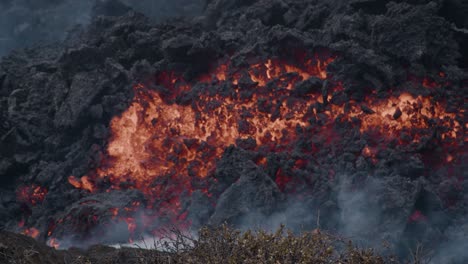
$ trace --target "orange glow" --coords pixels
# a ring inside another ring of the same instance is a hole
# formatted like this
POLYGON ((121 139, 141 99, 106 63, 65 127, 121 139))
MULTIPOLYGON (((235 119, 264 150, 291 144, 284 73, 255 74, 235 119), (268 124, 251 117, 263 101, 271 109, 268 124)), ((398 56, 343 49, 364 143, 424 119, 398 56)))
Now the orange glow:
MULTIPOLYGON (((330 58, 322 62, 321 60, 316 60, 315 65, 311 60, 307 60, 305 64, 300 68, 294 65, 287 64, 279 60, 274 60, 270 59, 265 63, 261 63, 252 65, 249 71, 248 70, 250 78, 260 86, 265 86, 268 82, 278 78, 280 79, 284 77, 289 73, 294 73, 300 76, 300 80, 306 80, 313 76, 322 79, 326 79, 327 77, 326 67, 333 61, 333 58, 330 58)), ((297 80, 290 80, 287 86, 287 89, 291 90, 297 80)))
MULTIPOLYGON (((422 83, 423 87, 428 88, 438 88, 441 86, 438 84, 434 81, 428 78, 424 78, 422 83)), ((444 77, 445 76, 440 74, 442 73, 439 73, 440 77, 444 77)))
MULTIPOLYGON (((326 78, 326 66, 334 59, 330 58, 324 61, 310 59, 301 67, 282 63, 278 60, 269 60, 263 64, 254 64, 247 72, 256 85, 258 93, 249 98, 241 98, 240 89, 235 89, 237 93, 228 97, 200 94, 197 101, 188 106, 171 103, 177 96, 191 90, 191 85, 184 82, 182 78, 173 73, 161 73, 158 77, 159 83, 170 89, 174 93, 162 95, 139 84, 134 87, 135 97, 129 108, 120 116, 115 117, 111 122, 112 136, 107 149, 108 157, 99 169, 79 179, 71 175, 67 181, 76 188, 94 192, 100 188, 94 185, 97 178, 108 178, 112 184, 111 189, 133 188, 141 190, 148 198, 151 204, 162 199, 169 201, 159 203, 160 213, 172 215, 177 220, 182 207, 178 196, 185 191, 191 192, 191 177, 204 178, 210 174, 227 146, 236 144, 236 140, 252 138, 259 145, 272 145, 287 144, 296 138, 294 129, 307 126, 306 116, 309 105, 306 99, 299 99, 290 106, 285 100, 276 97, 287 95, 297 81, 303 80, 311 77, 326 78), (164 186, 153 183, 162 176, 171 178, 175 186, 164 186), (264 86, 269 82, 278 82, 284 85, 284 89, 273 92, 264 86), (267 111, 261 109, 269 106, 259 105, 261 101, 267 102, 275 99, 275 108, 267 111), (291 77, 287 74, 298 73, 291 77)), ((230 72, 228 64, 221 64, 209 74, 199 77, 198 82, 210 83, 212 78, 221 81, 240 82, 240 72, 230 72)), ((134 231, 137 225, 128 218, 124 218, 128 225, 130 231, 134 231)), ((314 101, 321 96, 309 95, 314 101)), ((114 218, 120 212, 114 210, 114 218)))
POLYGON ((23 203, 31 205, 31 206, 35 206, 43 202, 48 192, 48 190, 47 189, 40 186, 34 185, 30 185, 32 186, 22 186, 17 189, 17 200, 23 203))
POLYGON ((371 157, 372 155, 372 153, 369 147, 367 145, 362 151, 363 156, 366 157, 371 157))
POLYGON ((444 106, 428 97, 417 96, 413 96, 407 93, 403 93, 397 97, 392 97, 382 100, 367 100, 369 107, 375 113, 371 114, 364 113, 361 108, 356 105, 352 109, 348 117, 357 117, 362 121, 360 129, 362 133, 373 130, 377 130, 384 135, 394 138, 399 138, 401 132, 407 129, 425 129, 430 127, 429 120, 437 121, 437 124, 450 129, 442 134, 442 138, 456 138, 462 136, 462 128, 459 122, 455 120, 456 114, 446 112, 444 106))
POLYGON ((40 233, 40 231, 38 229, 34 228, 28 228, 26 229, 21 232, 22 234, 33 238, 36 239, 39 237, 40 233))
POLYGON ((135 219, 129 217, 124 219, 128 226, 128 231, 131 233, 129 234, 134 234, 135 231, 137 227, 135 219))
POLYGON ((82 185, 80 180, 76 179, 76 177, 72 176, 71 175, 68 179, 69 183, 75 187, 76 188, 82 188, 82 185))
POLYGON ((257 158, 256 164, 258 165, 265 166, 267 164, 267 160, 266 157, 262 157, 258 159, 257 158))
POLYGON ((51 238, 48 242, 47 244, 49 244, 47 245, 53 248, 58 249, 60 248, 60 244, 58 240, 54 238, 51 238))
POLYGON ((119 208, 111 208, 110 211, 113 218, 117 217, 119 213, 119 208))
MULTIPOLYGON (((345 105, 331 104, 334 95, 345 92, 341 83, 330 81, 329 94, 323 96, 321 91, 308 91, 297 97, 295 89, 298 83, 311 77, 328 79, 326 68, 335 58, 322 59, 306 59, 302 64, 286 63, 278 59, 270 59, 265 62, 256 63, 245 69, 234 69, 226 62, 194 81, 207 86, 224 82, 229 88, 223 93, 216 93, 209 90, 198 91, 193 95, 193 83, 185 82, 182 77, 172 72, 162 72, 156 78, 156 84, 165 88, 164 92, 151 89, 145 84, 134 85, 134 98, 127 110, 110 122, 111 134, 105 155, 99 167, 79 179, 73 176, 69 177, 68 182, 76 188, 92 192, 126 189, 139 189, 147 199, 146 208, 155 213, 149 219, 167 216, 174 222, 185 221, 186 215, 181 200, 181 195, 190 195, 196 188, 191 184, 197 180, 204 180, 212 174, 225 149, 242 141, 249 142, 248 149, 278 152, 286 150, 304 134, 309 138, 321 132, 325 134, 324 143, 328 144, 334 137, 333 126, 337 120, 350 123, 362 133, 376 134, 385 141, 397 139, 399 144, 407 144, 420 141, 420 134, 410 132, 441 127, 441 140, 457 139, 463 136, 463 127, 455 120, 456 114, 446 112, 443 103, 435 101, 432 97, 402 93, 383 99, 369 93, 362 104, 351 100, 345 105), (407 131, 410 135, 409 139, 400 139, 407 131), (99 186, 98 182, 109 182, 109 185, 99 186), (308 130, 315 122, 321 125, 308 130)), ((115 208, 110 211, 112 218, 127 222, 130 234, 138 229, 137 221, 129 215, 142 205, 138 203, 124 208, 115 208)), ((278 170, 275 180, 280 189, 284 190, 292 178, 278 170)), ((361 154, 376 163, 376 151, 366 145, 361 154)), ((296 159, 292 169, 305 169, 309 161, 304 159, 296 159)), ((264 157, 258 157, 255 164, 265 166, 268 160, 264 157)), ((210 196, 207 188, 202 188, 202 192, 210 196)))
POLYGON ((451 162, 455 159, 454 158, 453 156, 449 154, 448 156, 447 154, 446 160, 449 164, 451 162))
POLYGON ((92 192, 94 191, 94 186, 87 176, 80 177, 82 178, 80 179, 75 178, 77 177, 71 176, 68 178, 68 182, 76 188, 81 189, 83 189, 92 192))

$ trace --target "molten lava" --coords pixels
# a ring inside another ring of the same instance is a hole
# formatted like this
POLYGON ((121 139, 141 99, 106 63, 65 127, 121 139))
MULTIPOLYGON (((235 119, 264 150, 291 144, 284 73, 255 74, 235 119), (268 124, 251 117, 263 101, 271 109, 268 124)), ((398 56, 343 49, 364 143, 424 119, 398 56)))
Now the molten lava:
POLYGON ((24 230, 21 233, 24 235, 37 239, 39 237, 40 233, 40 231, 38 229, 34 228, 28 228, 24 230))
MULTIPOLYGON (((142 83, 134 86, 135 95, 128 109, 119 116, 114 117, 110 123, 111 135, 106 152, 99 167, 81 178, 70 176, 68 182, 76 188, 92 193, 126 189, 139 189, 147 199, 145 206, 147 211, 141 224, 131 216, 141 205, 136 203, 129 208, 114 208, 109 211, 113 219, 127 223, 130 234, 144 229, 157 219, 163 217, 168 218, 172 224, 188 225, 181 198, 197 190, 211 196, 206 188, 195 187, 193 183, 211 176, 226 147, 249 141, 248 149, 266 152, 291 152, 293 144, 300 139, 318 137, 326 144, 338 139, 332 128, 336 122, 347 122, 358 128, 361 133, 375 135, 388 141, 398 139, 399 144, 417 143, 428 129, 440 131, 440 141, 447 142, 463 137, 463 127, 456 119, 456 114, 447 112, 443 103, 435 101, 432 97, 406 93, 401 93, 384 98, 378 98, 371 94, 366 97, 365 104, 352 101, 342 104, 333 104, 333 97, 344 92, 341 83, 332 81, 327 74, 326 68, 335 59, 312 57, 292 64, 278 59, 270 59, 261 63, 255 63, 246 68, 235 68, 225 62, 195 81, 188 82, 174 72, 163 72, 156 76, 156 87, 151 83, 142 83), (320 81, 328 78, 331 84, 326 95, 321 87, 309 87, 299 92, 299 85, 306 85, 310 78, 320 81)), ((23 200, 35 205, 42 200, 47 192, 32 187, 20 192, 23 200)), ((295 182, 293 174, 278 170, 274 175, 276 183, 282 191, 295 182)), ((366 146, 362 151, 362 155, 377 163, 375 146, 366 146)), ((308 159, 295 159, 293 170, 307 167, 308 159)), ((263 156, 254 161, 260 166, 266 166, 268 160, 263 156)), ((424 80, 423 86, 437 87, 433 81, 424 80)), ((49 243, 55 247, 59 242, 52 238, 49 243)), ((309 151, 318 151, 312 144, 309 151)), ((53 235, 53 227, 47 235, 53 235)), ((329 177, 335 177, 332 170, 329 177)))
POLYGON ((60 244, 57 239, 53 238, 51 238, 47 243, 47 245, 56 249, 59 249, 60 248, 60 244))
MULTIPOLYGON (((455 119, 456 113, 446 113, 444 106, 428 97, 416 96, 407 93, 403 93, 396 97, 392 97, 382 100, 377 100, 369 98, 366 103, 370 105, 369 109, 373 111, 367 113, 360 108, 355 107, 349 112, 349 117, 358 117, 361 121, 360 132, 364 132, 377 129, 381 133, 391 138, 400 138, 400 133, 411 130, 416 131, 419 129, 426 129, 435 125, 443 127, 451 128, 442 132, 442 139, 462 137, 462 131, 461 124, 455 119)), ((413 139, 418 140, 418 138, 413 139)))
POLYGON ((40 186, 34 185, 30 185, 32 186, 22 186, 17 189, 17 200, 21 202, 30 206, 35 206, 43 202, 48 192, 49 191, 45 188, 40 186))

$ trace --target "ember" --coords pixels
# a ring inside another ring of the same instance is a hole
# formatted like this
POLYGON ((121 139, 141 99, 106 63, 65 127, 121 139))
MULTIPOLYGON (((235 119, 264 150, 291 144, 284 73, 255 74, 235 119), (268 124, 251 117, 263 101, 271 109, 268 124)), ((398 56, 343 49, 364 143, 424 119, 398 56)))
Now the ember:
POLYGON ((23 186, 18 188, 17 191, 17 200, 23 203, 27 204, 31 206, 35 206, 43 202, 47 194, 47 189, 40 186, 34 185, 30 185, 32 186, 23 186))
POLYGON ((53 238, 52 238, 46 243, 51 247, 52 247, 56 249, 59 249, 60 247, 60 243, 57 239, 53 238))
POLYGON ((21 233, 27 236, 29 236, 36 239, 37 238, 39 237, 40 233, 40 231, 38 229, 34 228, 28 228, 24 230, 21 233))

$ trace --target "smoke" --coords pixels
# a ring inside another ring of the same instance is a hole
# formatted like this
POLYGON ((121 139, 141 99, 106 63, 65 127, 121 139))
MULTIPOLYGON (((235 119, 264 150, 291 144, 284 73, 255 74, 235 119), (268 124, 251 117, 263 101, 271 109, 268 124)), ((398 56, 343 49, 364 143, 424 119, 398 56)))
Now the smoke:
POLYGON ((419 192, 418 184, 396 182, 392 179, 374 177, 370 175, 358 183, 354 182, 351 176, 344 174, 337 176, 337 184, 333 188, 332 194, 326 203, 315 203, 312 199, 304 197, 290 198, 282 208, 269 215, 265 215, 257 210, 253 210, 242 217, 239 225, 241 229, 260 229, 273 231, 282 225, 294 232, 310 231, 318 228, 337 234, 351 240, 361 246, 370 247, 383 252, 387 252, 389 243, 403 242, 408 226, 408 218, 414 209, 414 202, 419 192), (402 197, 411 197, 408 200, 402 197))
POLYGON ((93 3, 89 1, 57 0, 38 0, 36 1, 22 0, 16 1, 3 1, 0 5, 0 56, 6 55, 10 50, 31 46, 38 43, 48 43, 62 40, 66 35, 67 30, 78 24, 87 24, 90 20, 90 14, 93 3))
POLYGON ((280 225, 284 225, 295 232, 310 231, 316 228, 322 228, 352 241, 363 247, 371 247, 384 254, 390 253, 405 258, 417 251, 421 241, 428 241, 423 235, 428 232, 436 233, 444 237, 439 241, 432 241, 437 245, 437 251, 432 251, 424 245, 419 253, 426 260, 432 258, 432 263, 461 263, 468 258, 466 251, 468 244, 468 239, 465 234, 468 227, 468 223, 462 223, 444 231, 448 219, 444 218, 440 203, 435 194, 426 189, 425 180, 421 178, 412 182, 388 177, 379 177, 368 175, 358 181, 352 176, 342 174, 337 176, 337 183, 334 187, 329 201, 324 204, 318 204, 308 203, 299 199, 287 201, 283 209, 268 216, 257 211, 250 212, 242 218, 241 229, 258 228, 271 231, 276 230, 280 225), (421 229, 428 229, 424 233, 421 229))
MULTIPOLYGON (((51 43, 63 40, 66 36, 68 31, 77 25, 86 25, 90 23, 93 12, 93 7, 104 2, 119 2, 116 0, 82 0, 78 1, 74 0, 0 0, 0 59, 13 50, 32 46, 36 44, 42 44, 51 43)), ((143 13, 155 22, 159 22, 165 19, 176 16, 191 16, 201 13, 204 4, 204 0, 175 0, 171 1, 159 0, 122 0, 120 1, 137 11, 143 13)))
POLYGON ((459 264, 465 263, 468 258, 468 254, 467 250, 468 246, 468 237, 464 237, 456 240, 451 240, 440 247, 436 253, 434 257, 432 257, 430 264, 445 263, 451 263, 456 264, 461 263, 459 264))
POLYGON ((320 227, 320 210, 315 210, 305 205, 300 201, 297 200, 289 202, 284 210, 280 210, 270 215, 266 215, 259 212, 258 211, 252 212, 242 217, 240 227, 241 230, 257 229, 258 230, 266 230, 272 232, 276 231, 280 226, 284 225, 286 228, 295 232, 310 231, 316 228, 320 227))
POLYGON ((372 197, 378 190, 379 182, 378 180, 370 179, 363 190, 355 191, 353 190, 352 185, 348 180, 343 180, 339 186, 338 201, 338 205, 340 209, 340 226, 344 235, 354 237, 361 235, 361 236, 372 230, 375 230, 379 224, 381 212, 381 208, 372 197))
MULTIPOLYGON (((60 238, 51 237, 47 239, 47 244, 51 246, 55 246, 61 249, 68 249, 72 247, 81 248, 88 248, 93 245, 100 244, 108 245, 116 247, 119 245, 125 245, 130 246, 136 244, 141 244, 146 243, 153 237, 145 233, 137 235, 131 229, 130 223, 134 223, 136 225, 141 224, 144 220, 144 210, 139 209, 134 212, 130 212, 124 217, 113 216, 109 214, 105 215, 101 215, 94 219, 97 221, 96 226, 86 226, 86 222, 79 226, 73 226, 77 228, 87 229, 90 235, 81 235, 72 232, 68 233, 63 230, 60 230, 61 234, 60 238), (129 243, 129 241, 136 241, 134 242, 129 243)), ((87 210, 93 210, 88 208, 87 210)))
POLYGON ((242 217, 240 226, 244 229, 255 228, 259 228, 273 231, 281 225, 285 225, 289 229, 296 231, 310 230, 323 227, 329 227, 326 222, 333 221, 340 223, 334 227, 340 234, 357 239, 365 237, 373 237, 367 233, 375 231, 379 226, 382 213, 382 205, 372 197, 377 197, 376 193, 380 191, 382 185, 379 180, 373 179, 369 179, 366 185, 358 190, 354 190, 350 180, 343 178, 337 186, 335 194, 335 201, 331 203, 338 214, 332 216, 327 213, 328 204, 321 205, 309 204, 302 199, 296 198, 291 198, 286 202, 286 206, 270 215, 266 215, 256 211, 251 212, 242 217), (336 219, 330 219, 331 216, 336 219))

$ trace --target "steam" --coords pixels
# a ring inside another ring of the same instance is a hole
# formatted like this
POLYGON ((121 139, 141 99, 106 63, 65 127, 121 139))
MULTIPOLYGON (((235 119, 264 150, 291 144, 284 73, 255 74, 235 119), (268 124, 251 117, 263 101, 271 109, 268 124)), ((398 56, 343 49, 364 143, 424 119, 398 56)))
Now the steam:
POLYGON ((413 208, 413 204, 401 198, 401 193, 410 192, 407 196, 416 195, 415 185, 407 185, 408 188, 396 189, 402 183, 393 183, 391 179, 381 178, 376 178, 370 175, 358 185, 352 181, 352 176, 342 174, 337 177, 337 183, 334 187, 333 194, 326 203, 320 204, 308 198, 290 198, 281 209, 269 215, 262 214, 256 209, 243 216, 239 226, 241 230, 256 229, 275 231, 282 225, 295 232, 311 231, 315 229, 322 229, 336 234, 352 241, 360 246, 370 247, 386 253, 388 242, 402 242, 407 225, 408 218, 413 208), (385 233, 385 230, 392 230, 392 233, 385 233))
MULTIPOLYGON (((36 0, 32 1, 28 0, 2 0, 0 3, 0 59, 11 51, 17 49, 28 47, 41 43, 51 43, 63 40, 66 36, 68 31, 77 25, 81 25, 85 26, 91 22, 93 8, 97 3, 108 2, 118 2, 118 0, 36 0)), ((198 14, 202 11, 204 0, 175 0, 171 1, 159 0, 121 0, 122 3, 149 17, 152 21, 157 22, 170 17, 179 16, 190 16, 198 14)))
POLYGON ((468 258, 468 254, 467 250, 468 246, 468 237, 463 237, 465 238, 460 238, 455 240, 451 240, 440 247, 433 258, 431 260, 430 264, 445 263, 467 263, 465 262, 468 258))
POLYGON ((351 183, 346 178, 339 186, 338 201, 338 205, 341 210, 340 213, 340 226, 344 235, 354 237, 364 234, 378 227, 381 207, 373 201, 376 201, 374 199, 370 199, 374 193, 378 190, 378 180, 369 180, 369 181, 364 190, 354 191, 353 192, 351 183))
POLYGON ((0 56, 6 55, 10 50, 31 46, 37 43, 48 43, 62 40, 66 35, 67 30, 78 24, 88 24, 90 20, 90 14, 93 3, 92 1, 54 0, 28 1, 22 0, 16 1, 8 1, 0 3, 0 56))

